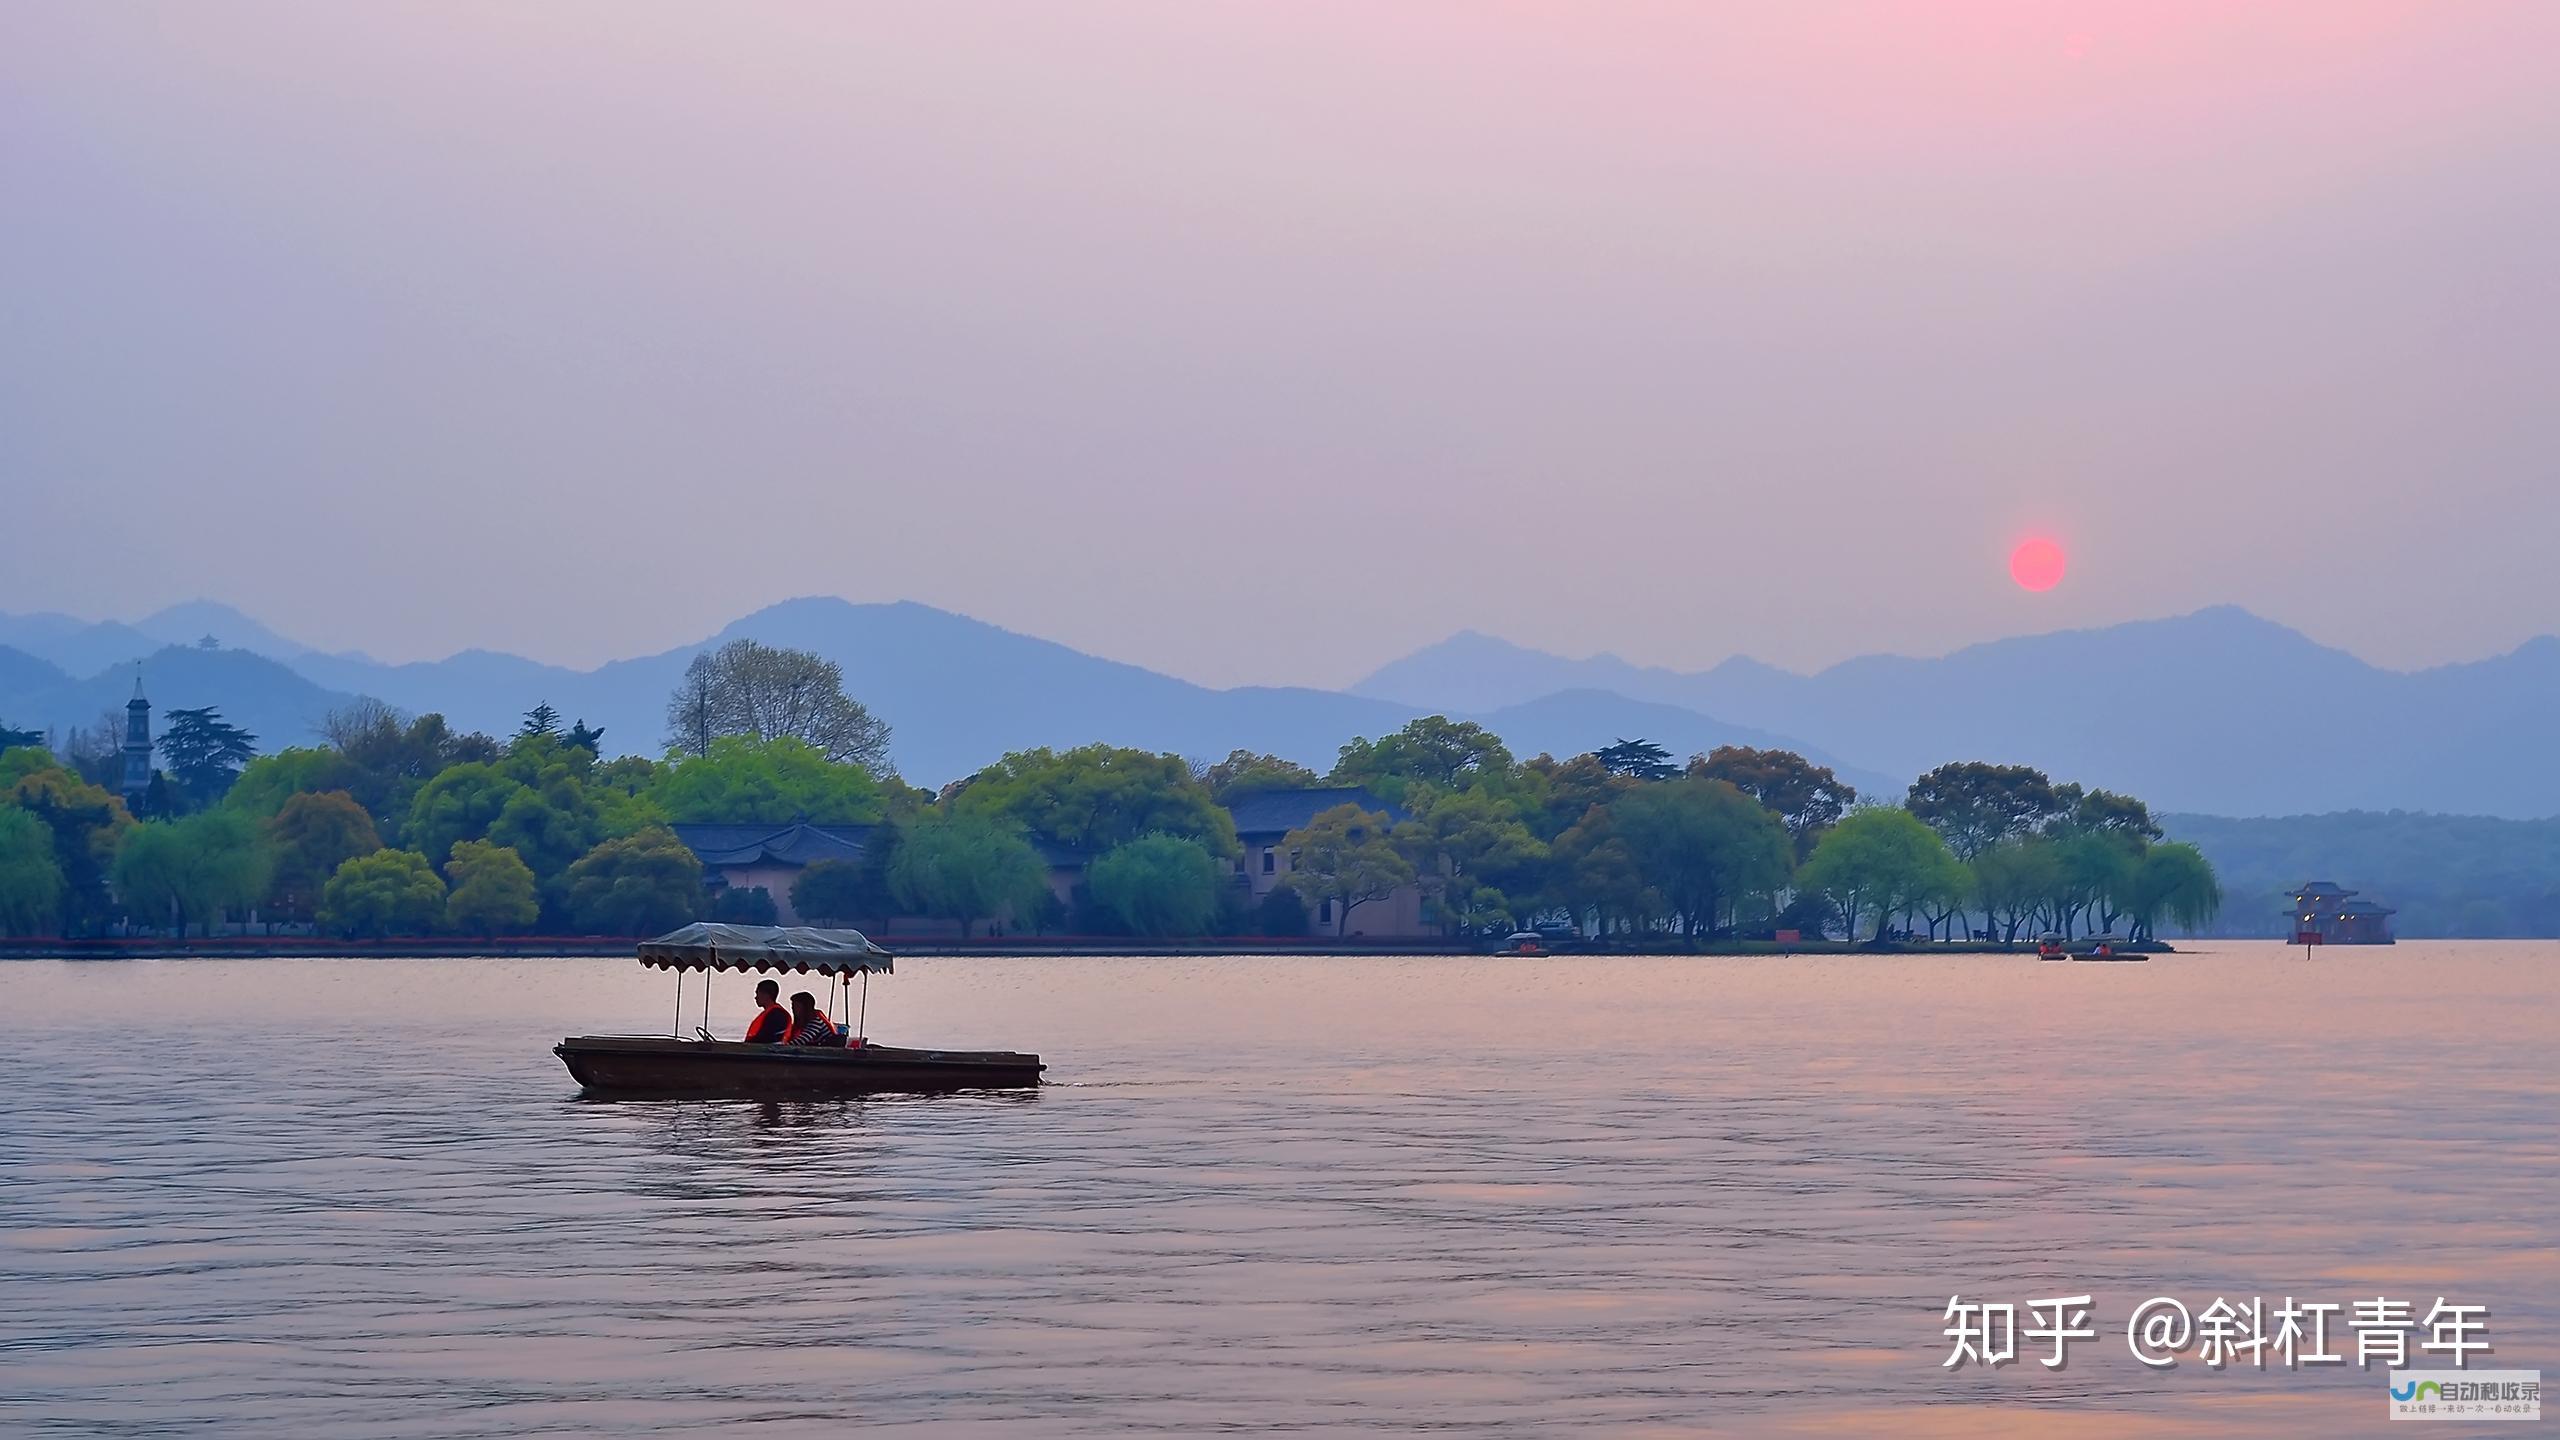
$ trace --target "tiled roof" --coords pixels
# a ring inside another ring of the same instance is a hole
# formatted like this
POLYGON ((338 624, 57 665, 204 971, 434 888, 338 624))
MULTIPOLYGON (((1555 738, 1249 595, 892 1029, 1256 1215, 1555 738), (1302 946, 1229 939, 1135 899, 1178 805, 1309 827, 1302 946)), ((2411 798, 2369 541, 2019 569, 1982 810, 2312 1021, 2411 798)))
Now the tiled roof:
POLYGON ((1239 835, 1273 835, 1303 828, 1318 814, 1346 803, 1358 804, 1363 810, 1385 812, 1392 823, 1408 818, 1404 811, 1385 802, 1363 787, 1326 787, 1265 790, 1245 796, 1228 807, 1239 835))
POLYGON ((783 825, 678 824, 671 828, 707 867, 722 868, 768 863, 803 866, 822 860, 857 861, 873 825, 820 825, 798 823, 783 825))

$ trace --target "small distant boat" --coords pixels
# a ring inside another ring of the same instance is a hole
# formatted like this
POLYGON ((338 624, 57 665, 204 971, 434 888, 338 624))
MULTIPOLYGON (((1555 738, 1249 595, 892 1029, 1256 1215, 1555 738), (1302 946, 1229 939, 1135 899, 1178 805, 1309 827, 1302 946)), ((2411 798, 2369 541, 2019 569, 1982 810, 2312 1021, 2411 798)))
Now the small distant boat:
POLYGON ((1514 932, 1505 938, 1496 953, 1503 955, 1526 956, 1542 956, 1552 953, 1548 947, 1544 936, 1537 931, 1526 930, 1514 932))
POLYGON ((2149 959, 2146 954, 2125 952, 2120 948, 2127 943, 2123 938, 2111 935, 2084 938, 2076 942, 2057 932, 2047 932, 2038 938, 2037 956, 2041 960, 2137 962, 2149 959))
MULTIPOLYGON (((1036 1054, 934 1050, 874 1045, 863 1036, 859 1019, 840 1048, 721 1041, 699 1026, 695 1037, 589 1036, 563 1038, 553 1051, 589 1095, 602 1097, 705 1096, 773 1098, 1035 1087, 1045 1068, 1036 1054)), ((640 944, 637 957, 643 966, 677 971, 679 1025, 684 971, 703 971, 707 1025, 709 974, 714 971, 788 972, 820 975, 852 997, 853 976, 860 975, 865 1016, 869 975, 893 973, 893 956, 857 931, 699 923, 640 944)))

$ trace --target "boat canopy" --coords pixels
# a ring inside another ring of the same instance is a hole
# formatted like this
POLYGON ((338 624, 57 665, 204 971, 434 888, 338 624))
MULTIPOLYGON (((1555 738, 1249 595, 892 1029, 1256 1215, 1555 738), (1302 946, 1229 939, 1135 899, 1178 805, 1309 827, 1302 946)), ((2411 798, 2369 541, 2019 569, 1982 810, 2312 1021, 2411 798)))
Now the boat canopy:
POLYGON ((857 930, 741 925, 699 922, 639 944, 638 959, 645 967, 681 970, 779 970, 832 975, 858 973, 892 973, 893 957, 857 930))

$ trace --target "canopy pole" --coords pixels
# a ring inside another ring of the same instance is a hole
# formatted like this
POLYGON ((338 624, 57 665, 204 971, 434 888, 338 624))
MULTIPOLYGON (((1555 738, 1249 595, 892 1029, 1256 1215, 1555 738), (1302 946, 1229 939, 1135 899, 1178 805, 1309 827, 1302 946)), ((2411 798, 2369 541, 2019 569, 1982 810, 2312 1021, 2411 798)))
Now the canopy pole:
POLYGON ((712 971, 707 966, 704 971, 704 977, 703 1020, 700 1028, 707 1033, 710 1007, 710 994, 712 971))
POLYGON ((681 1038, 681 1009, 683 989, 682 984, 682 973, 680 968, 675 971, 676 986, 674 1010, 671 1025, 671 1033, 677 1038, 681 1038))
POLYGON ((867 1021, 867 998, 869 969, 866 967, 862 972, 861 997, 861 1007, 854 1036, 857 1040, 866 1039, 865 1028, 867 1021))

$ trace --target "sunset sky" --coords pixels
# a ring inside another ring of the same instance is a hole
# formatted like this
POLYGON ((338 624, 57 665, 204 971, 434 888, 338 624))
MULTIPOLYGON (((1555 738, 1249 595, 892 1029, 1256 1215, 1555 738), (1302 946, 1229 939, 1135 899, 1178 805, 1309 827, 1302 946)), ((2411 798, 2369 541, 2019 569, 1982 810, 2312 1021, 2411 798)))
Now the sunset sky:
POLYGON ((1352 4, 107 6, 26 1, 0 15, 0 495, 10 538, 0 608, 118 616, 205 595, 312 642, 407 660, 480 644, 578 664, 689 641, 752 607, 799 593, 920 600, 1208 682, 1336 683, 1464 625, 1546 648, 1698 667, 1740 650, 1792 666, 2238 602, 2387 665, 2477 657, 2560 627, 2560 5, 1352 4), (2068 575, 2041 594, 2012 583, 2010 554, 2030 534, 2064 546, 2068 575))

